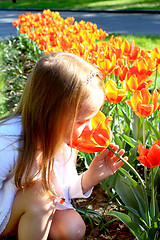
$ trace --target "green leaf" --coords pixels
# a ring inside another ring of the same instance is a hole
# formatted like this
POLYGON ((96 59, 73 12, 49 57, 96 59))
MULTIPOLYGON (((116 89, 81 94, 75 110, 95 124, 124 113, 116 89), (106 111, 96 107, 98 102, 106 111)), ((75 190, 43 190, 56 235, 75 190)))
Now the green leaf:
POLYGON ((141 186, 129 176, 128 175, 125 171, 121 169, 127 177, 124 177, 119 174, 116 184, 115 189, 117 193, 127 208, 131 208, 138 212, 139 216, 143 219, 144 223, 145 221, 147 226, 148 224, 147 217, 148 209, 145 201, 144 200, 144 195, 141 186))
POLYGON ((139 139, 142 134, 142 129, 141 120, 133 111, 132 124, 132 130, 134 139, 139 139))
POLYGON ((120 136, 122 136, 125 141, 132 147, 134 147, 138 146, 139 142, 132 138, 124 134, 120 134, 120 136))
POLYGON ((122 111, 124 119, 127 124, 129 129, 130 129, 130 125, 131 121, 130 119, 122 109, 122 111))
POLYGON ((135 189, 133 186, 132 190, 135 196, 138 203, 139 209, 139 211, 140 215, 146 224, 146 226, 149 225, 148 219, 149 211, 149 207, 148 209, 145 200, 144 202, 144 197, 143 192, 140 186, 138 184, 135 189))
POLYGON ((114 136, 114 140, 115 142, 119 147, 121 150, 123 147, 123 143, 120 137, 118 136, 117 135, 115 132, 114 136))
POLYGON ((152 124, 148 121, 146 121, 146 125, 150 126, 152 129, 155 135, 157 140, 160 140, 160 135, 158 131, 159 130, 156 130, 152 124))
POLYGON ((158 223, 158 221, 154 221, 150 229, 149 228, 148 236, 148 240, 158 240, 158 234, 160 227, 158 223))
POLYGON ((125 175, 132 183, 135 187, 137 186, 137 182, 131 177, 130 173, 123 168, 121 168, 123 167, 119 168, 119 171, 125 175))
POLYGON ((147 236, 145 229, 144 229, 139 225, 131 221, 133 220, 127 215, 121 212, 115 211, 111 211, 113 212, 107 213, 107 215, 116 217, 124 223, 130 230, 138 240, 146 240, 146 236, 147 236))

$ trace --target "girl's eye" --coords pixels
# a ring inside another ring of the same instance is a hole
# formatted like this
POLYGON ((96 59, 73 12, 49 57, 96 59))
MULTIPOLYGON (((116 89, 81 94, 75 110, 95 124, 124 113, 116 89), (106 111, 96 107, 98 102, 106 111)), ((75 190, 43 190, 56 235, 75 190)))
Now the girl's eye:
POLYGON ((82 125, 86 122, 77 122, 77 124, 81 126, 82 125))
POLYGON ((88 120, 85 120, 77 122, 79 124, 77 125, 82 125, 90 121, 90 119, 86 119, 88 120))

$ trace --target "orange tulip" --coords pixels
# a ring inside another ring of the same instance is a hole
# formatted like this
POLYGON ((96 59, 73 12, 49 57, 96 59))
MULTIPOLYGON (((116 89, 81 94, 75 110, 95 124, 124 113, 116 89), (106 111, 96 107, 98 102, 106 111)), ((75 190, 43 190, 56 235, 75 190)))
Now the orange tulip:
POLYGON ((18 21, 20 20, 15 20, 17 21, 12 22, 13 27, 18 27, 20 22, 18 21))
POLYGON ((106 94, 106 98, 109 102, 114 103, 118 103, 122 101, 127 95, 127 91, 124 89, 117 89, 117 85, 114 81, 110 80, 108 80, 104 88, 105 94, 106 94))
POLYGON ((112 121, 112 117, 105 117, 105 115, 101 112, 100 111, 92 118, 91 122, 92 126, 92 130, 84 130, 79 138, 73 142, 72 143, 71 147, 76 148, 76 149, 81 151, 90 153, 93 152, 99 152, 106 148, 110 144, 112 137, 112 133, 110 128, 109 121, 112 121))
POLYGON ((156 64, 154 60, 145 53, 147 52, 141 51, 141 56, 137 59, 136 66, 137 67, 140 74, 145 74, 149 76, 153 74, 155 72, 156 68, 156 64))
POLYGON ((142 143, 139 143, 138 149, 139 153, 139 157, 137 157, 137 160, 141 162, 144 165, 149 168, 154 168, 160 166, 160 141, 158 140, 156 141, 155 141, 153 145, 152 145, 150 149, 147 149, 142 147, 142 143))
POLYGON ((151 52, 150 50, 151 59, 157 61, 160 57, 160 49, 157 47, 155 47, 151 52))
POLYGON ((133 73, 128 71, 128 73, 127 73, 125 78, 126 82, 127 89, 131 92, 135 92, 137 90, 141 90, 143 88, 147 88, 152 85, 153 81, 151 80, 146 79, 148 78, 141 78, 141 75, 136 74, 135 75, 133 71, 133 73))
POLYGON ((132 96, 131 100, 129 99, 125 101, 134 111, 136 115, 142 117, 146 117, 150 115, 159 108, 158 98, 158 94, 157 90, 154 89, 152 96, 152 103, 150 103, 150 94, 148 90, 144 88, 143 89, 135 91, 135 92, 132 96))
POLYGON ((141 48, 136 46, 134 47, 133 48, 131 52, 128 56, 128 57, 127 61, 128 59, 128 63, 133 64, 134 62, 134 60, 135 62, 140 54, 141 50, 141 48))

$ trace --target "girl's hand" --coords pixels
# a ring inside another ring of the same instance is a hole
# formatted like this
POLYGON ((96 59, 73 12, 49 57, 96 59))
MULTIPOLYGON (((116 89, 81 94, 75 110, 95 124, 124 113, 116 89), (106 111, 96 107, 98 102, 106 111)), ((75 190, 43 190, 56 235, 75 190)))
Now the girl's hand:
MULTIPOLYGON (((94 158, 90 165, 89 169, 83 174, 82 179, 82 188, 84 193, 88 191, 91 188, 96 185, 101 181, 107 178, 112 175, 124 164, 123 161, 119 160, 119 159, 113 152, 106 148, 98 155, 94 158)), ((119 147, 117 145, 111 144, 110 143, 110 147, 115 151, 118 151, 119 147)), ((117 153, 121 156, 123 155, 125 151, 122 149, 117 153)), ((126 160, 129 158, 125 157, 123 158, 126 160)))

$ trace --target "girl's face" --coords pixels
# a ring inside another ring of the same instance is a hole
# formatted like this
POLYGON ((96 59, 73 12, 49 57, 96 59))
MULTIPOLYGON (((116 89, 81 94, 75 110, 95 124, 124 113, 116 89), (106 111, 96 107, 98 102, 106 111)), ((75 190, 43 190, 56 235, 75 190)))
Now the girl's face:
MULTIPOLYGON (((79 137, 84 130, 91 130, 92 128, 91 120, 97 113, 103 104, 104 102, 104 95, 103 90, 95 90, 97 91, 92 91, 92 94, 90 98, 85 102, 84 103, 81 108, 77 115, 77 117, 74 126, 72 136, 72 141, 73 141, 79 137)), ((69 130, 67 131, 66 142, 68 143, 70 142, 71 134, 71 130, 69 130)))

